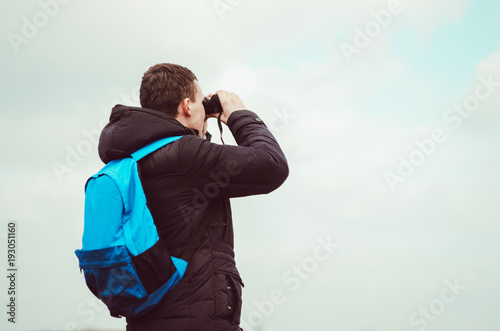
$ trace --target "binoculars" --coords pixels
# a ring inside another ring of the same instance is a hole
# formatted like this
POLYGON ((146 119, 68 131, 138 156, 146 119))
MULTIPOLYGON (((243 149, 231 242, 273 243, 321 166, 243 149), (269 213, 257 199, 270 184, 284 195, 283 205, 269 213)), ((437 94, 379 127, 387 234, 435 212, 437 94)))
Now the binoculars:
POLYGON ((223 111, 220 101, 220 100, 217 94, 215 94, 210 97, 205 97, 202 103, 204 107, 206 115, 212 114, 215 113, 222 113, 223 111))

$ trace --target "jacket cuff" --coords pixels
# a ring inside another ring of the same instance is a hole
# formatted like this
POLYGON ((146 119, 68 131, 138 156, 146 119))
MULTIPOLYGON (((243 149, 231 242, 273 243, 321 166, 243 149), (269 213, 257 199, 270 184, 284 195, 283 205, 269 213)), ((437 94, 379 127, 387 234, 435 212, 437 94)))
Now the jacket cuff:
POLYGON ((249 110, 239 110, 232 113, 229 117, 227 123, 228 126, 233 133, 238 131, 239 128, 244 125, 250 123, 257 123, 265 125, 262 119, 255 113, 249 110))

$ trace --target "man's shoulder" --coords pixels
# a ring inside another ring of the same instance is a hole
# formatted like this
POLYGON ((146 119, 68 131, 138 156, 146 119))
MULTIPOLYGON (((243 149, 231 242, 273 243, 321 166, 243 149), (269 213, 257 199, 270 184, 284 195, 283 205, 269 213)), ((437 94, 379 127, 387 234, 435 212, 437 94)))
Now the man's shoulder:
POLYGON ((215 148, 220 145, 211 142, 203 138, 197 136, 191 135, 187 135, 179 139, 177 146, 175 146, 176 150, 176 154, 181 158, 198 157, 206 155, 206 153, 210 153, 215 148))

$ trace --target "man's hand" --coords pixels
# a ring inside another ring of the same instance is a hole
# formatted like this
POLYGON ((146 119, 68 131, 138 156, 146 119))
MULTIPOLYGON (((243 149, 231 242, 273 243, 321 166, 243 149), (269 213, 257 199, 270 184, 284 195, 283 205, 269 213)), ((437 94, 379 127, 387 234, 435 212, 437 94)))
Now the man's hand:
MULTIPOLYGON (((221 105, 223 109, 223 112, 220 118, 223 123, 227 125, 227 120, 234 111, 241 110, 245 109, 245 107, 239 96, 234 93, 222 90, 216 92, 220 100, 221 105)), ((213 117, 218 118, 220 113, 209 114, 209 117, 213 117)))

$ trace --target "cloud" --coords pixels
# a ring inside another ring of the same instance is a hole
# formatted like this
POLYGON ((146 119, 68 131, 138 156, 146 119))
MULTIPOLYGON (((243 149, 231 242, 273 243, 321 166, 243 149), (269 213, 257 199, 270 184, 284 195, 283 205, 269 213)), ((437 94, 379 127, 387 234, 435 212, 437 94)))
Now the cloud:
MULTIPOLYGON (((315 297, 318 306, 331 310, 331 301, 350 328, 366 327, 375 319, 381 331, 387 321, 378 306, 357 307, 369 294, 375 302, 383 290, 401 306, 393 315, 405 320, 405 310, 419 308, 411 305, 420 294, 409 289, 399 298, 393 287, 376 283, 388 279, 426 290, 441 274, 442 259, 455 262, 444 271, 468 274, 474 286, 495 286, 493 281, 482 283, 468 270, 478 266, 481 273, 499 274, 483 257, 498 249, 492 234, 498 230, 498 129, 499 93, 495 93, 456 131, 449 131, 449 139, 392 195, 383 179, 384 172, 396 168, 398 154, 405 156, 415 148, 413 140, 425 138, 437 126, 444 126, 441 116, 450 102, 438 96, 431 100, 427 96, 440 72, 415 80, 415 64, 395 51, 397 31, 415 31, 431 39, 441 24, 457 24, 467 12, 468 4, 458 0, 430 1, 400 0, 405 9, 384 33, 350 67, 339 55, 338 43, 372 18, 369 12, 386 8, 389 1, 312 0, 307 2, 263 1, 243 1, 220 20, 211 1, 171 4, 155 1, 71 2, 15 56, 7 44, 0 83, 4 92, 1 127, 4 137, 1 146, 6 157, 1 166, 6 179, 0 193, 4 205, 2 218, 19 220, 24 283, 20 296, 25 316, 37 312, 34 319, 22 318, 23 328, 64 328, 66 322, 75 321, 83 328, 116 326, 105 310, 99 313, 91 326, 75 309, 88 298, 73 252, 80 244, 82 225, 83 182, 101 166, 95 150, 60 184, 49 165, 53 161, 64 162, 68 146, 74 148, 85 138, 81 130, 94 130, 122 93, 129 95, 148 66, 161 61, 176 62, 190 67, 198 76, 206 93, 222 87, 240 93, 246 104, 264 118, 279 140, 290 162, 290 177, 282 188, 268 196, 236 200, 233 205, 237 242, 238 265, 247 271, 245 281, 255 288, 267 288, 257 268, 255 241, 262 252, 277 252, 273 259, 261 260, 279 286, 281 272, 306 255, 314 238, 327 232, 345 242, 344 257, 316 274, 273 319, 285 325, 295 308, 308 318, 313 314, 308 306, 311 288, 341 289, 327 304, 321 295, 315 297), (63 303, 65 311, 57 320, 46 318, 63 303), (363 325, 352 324, 354 314, 364 314, 363 325), (48 296, 50 288, 72 289, 48 296), (360 293, 357 281, 367 281, 362 288, 372 292, 360 293), (46 286, 40 287, 36 277, 42 273, 46 286), (366 280, 368 272, 376 275, 366 280)), ((500 49, 479 63, 468 87, 459 93, 462 98, 474 91, 477 76, 500 78, 500 49)), ((22 15, 31 16, 37 5, 28 8, 13 1, 4 30, 20 31, 22 15)), ((259 296, 247 290, 248 307, 259 296)), ((487 294, 481 298, 482 302, 493 302, 487 294)), ((211 130, 217 142, 217 127, 211 130)), ((406 329, 405 323, 391 329, 406 329)))
POLYGON ((477 74, 488 75, 492 74, 495 78, 500 80, 500 48, 478 64, 477 69, 477 74))

